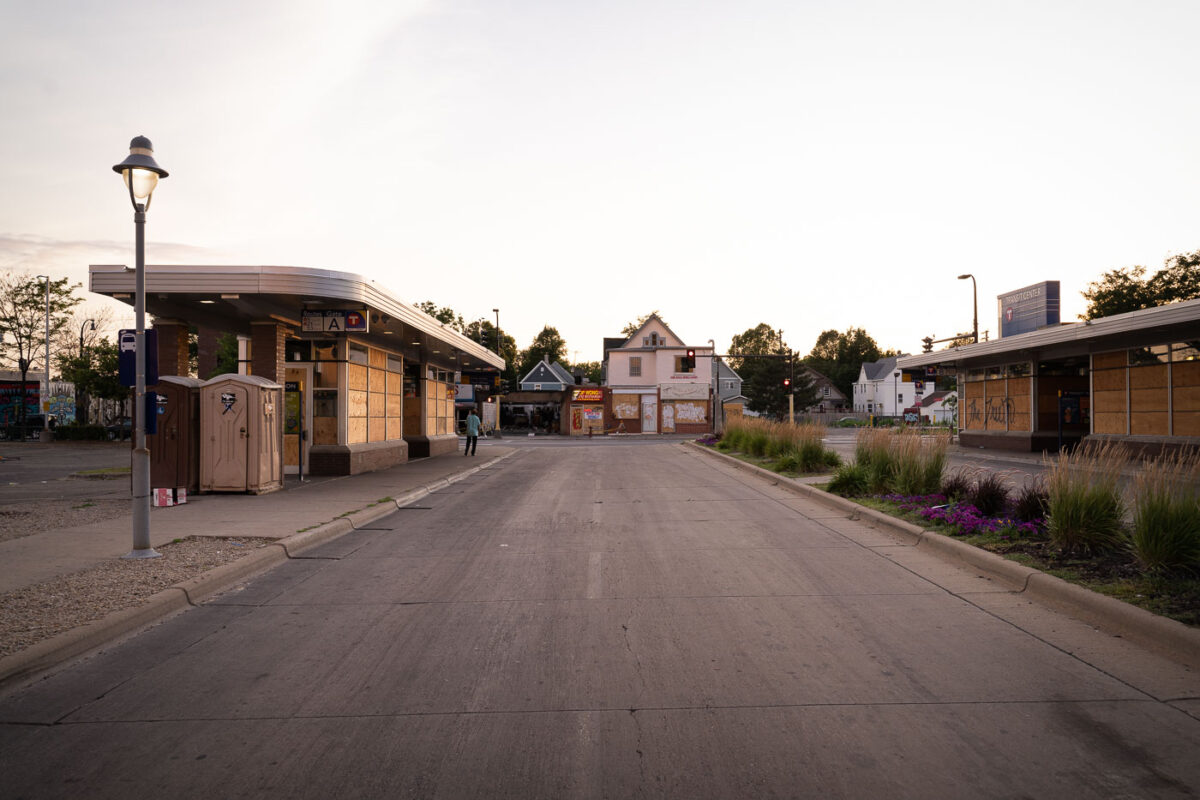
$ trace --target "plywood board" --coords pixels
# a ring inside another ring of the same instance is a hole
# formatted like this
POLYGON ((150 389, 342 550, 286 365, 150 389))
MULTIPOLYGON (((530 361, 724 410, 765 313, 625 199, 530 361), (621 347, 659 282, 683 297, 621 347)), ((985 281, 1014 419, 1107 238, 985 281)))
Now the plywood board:
POLYGON ((376 348, 369 348, 369 363, 371 367, 376 368, 385 369, 387 356, 385 352, 376 348))
POLYGON ((392 440, 397 440, 402 438, 403 430, 402 420, 398 419, 388 418, 386 424, 387 439, 392 440))
POLYGON ((386 413, 386 395, 378 392, 370 392, 368 395, 368 416, 374 418, 383 418, 386 413))
POLYGON ((385 415, 389 418, 400 418, 402 414, 402 396, 394 394, 388 394, 386 398, 386 404, 385 415))
POLYGON ((1176 388, 1173 392, 1173 408, 1177 411, 1200 411, 1200 387, 1194 386, 1176 388))
POLYGON ((1130 431, 1132 435, 1168 435, 1168 416, 1165 412, 1150 412, 1134 413, 1130 419, 1130 431))
POLYGON ((387 373, 384 370, 372 368, 369 373, 369 391, 382 393, 386 391, 386 377, 387 373))
POLYGON ((348 385, 351 390, 368 390, 368 367, 358 364, 348 364, 348 385))
POLYGON ((1122 350, 1103 353, 1097 353, 1092 356, 1092 371, 1117 367, 1123 367, 1127 365, 1127 351, 1122 350))
POLYGON ((1092 383, 1093 391, 1110 390, 1124 390, 1126 386, 1127 372, 1124 368, 1115 370, 1110 370, 1096 371, 1092 373, 1092 383))
POLYGON ((1166 412, 1168 408, 1168 394, 1165 388, 1159 389, 1131 389, 1130 394, 1130 402, 1132 411, 1135 416, 1141 413, 1152 412, 1166 412))
POLYGON ((400 395, 403 391, 403 374, 389 371, 386 375, 386 390, 388 394, 393 394, 400 395))
POLYGON ((1126 430, 1126 416, 1123 412, 1116 413, 1093 411, 1093 424, 1095 433, 1112 434, 1125 434, 1126 430))
POLYGON ((367 421, 365 417, 360 418, 351 418, 348 422, 348 435, 349 443, 353 444, 358 443, 365 443, 367 440, 367 421))
POLYGON ((316 417, 313 422, 314 432, 314 444, 337 444, 337 419, 332 417, 316 417))
POLYGON ((1130 368, 1129 373, 1130 386, 1132 389, 1165 388, 1168 384, 1168 365, 1156 365, 1130 368))
POLYGON ((348 414, 349 418, 366 417, 368 414, 367 401, 367 392, 363 391, 348 391, 348 414))
POLYGON ((1115 413, 1120 412, 1123 416, 1126 411, 1126 394, 1123 389, 1119 391, 1094 391, 1092 394, 1092 403, 1094 412, 1098 413, 1111 412, 1115 413))
POLYGON ((1193 436, 1200 437, 1200 412, 1194 411, 1180 412, 1182 411, 1175 411, 1173 423, 1174 427, 1173 433, 1177 436, 1193 436))

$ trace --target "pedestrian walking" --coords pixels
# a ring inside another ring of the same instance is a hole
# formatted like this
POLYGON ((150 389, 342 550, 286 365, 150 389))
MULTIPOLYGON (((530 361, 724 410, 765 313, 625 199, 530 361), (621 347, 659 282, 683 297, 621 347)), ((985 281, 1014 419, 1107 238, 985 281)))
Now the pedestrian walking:
POLYGON ((466 443, 464 456, 471 455, 475 455, 481 422, 480 417, 476 415, 475 410, 471 409, 466 419, 466 443))

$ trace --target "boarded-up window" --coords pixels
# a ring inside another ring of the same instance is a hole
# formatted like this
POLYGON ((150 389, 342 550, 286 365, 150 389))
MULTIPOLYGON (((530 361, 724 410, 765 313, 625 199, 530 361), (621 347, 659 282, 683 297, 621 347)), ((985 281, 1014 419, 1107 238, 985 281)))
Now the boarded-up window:
POLYGON ((612 401, 613 417, 618 420, 635 419, 639 419, 639 412, 640 396, 636 394, 613 394, 612 401))

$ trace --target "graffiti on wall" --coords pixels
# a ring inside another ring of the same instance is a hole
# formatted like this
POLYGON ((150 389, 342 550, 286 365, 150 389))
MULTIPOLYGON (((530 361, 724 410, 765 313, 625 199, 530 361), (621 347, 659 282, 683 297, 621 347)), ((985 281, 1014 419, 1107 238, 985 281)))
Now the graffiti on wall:
POLYGON ((987 399, 985 403, 981 405, 979 400, 974 398, 967 401, 963 417, 966 429, 981 429, 985 427, 985 422, 1003 425, 1007 425, 1012 417, 1014 409, 1014 404, 1011 398, 992 397, 987 399))

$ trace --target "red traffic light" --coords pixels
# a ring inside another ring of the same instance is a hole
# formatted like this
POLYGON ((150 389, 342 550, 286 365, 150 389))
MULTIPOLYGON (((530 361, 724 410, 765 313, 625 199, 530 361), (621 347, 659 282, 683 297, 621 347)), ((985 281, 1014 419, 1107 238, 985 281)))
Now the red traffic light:
POLYGON ((791 386, 791 379, 789 378, 784 378, 783 381, 783 385, 786 389, 787 388, 791 386))

